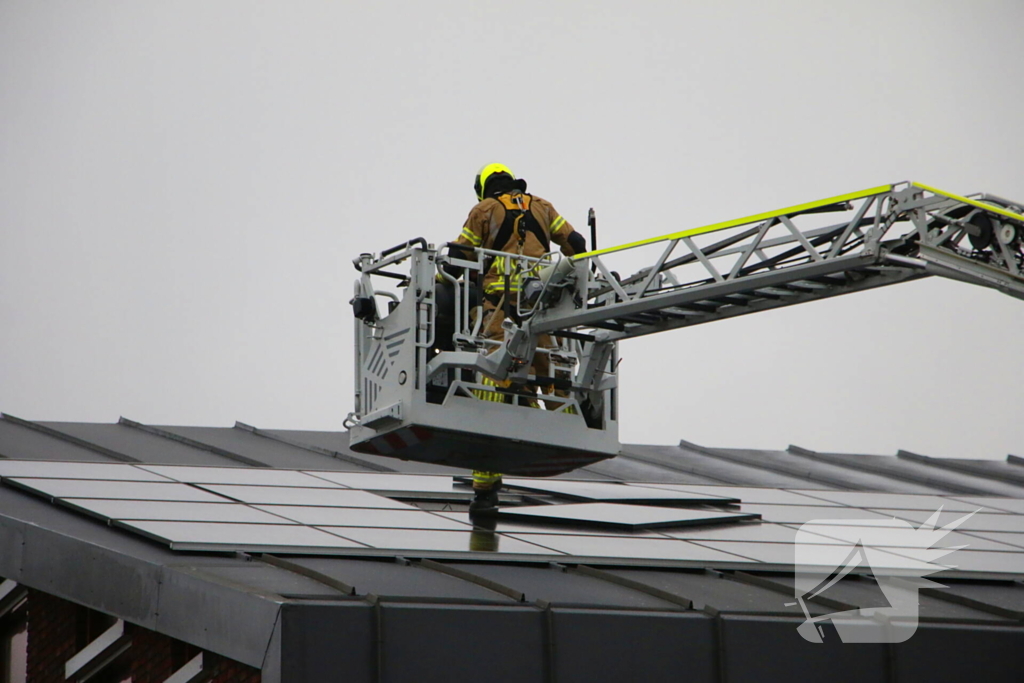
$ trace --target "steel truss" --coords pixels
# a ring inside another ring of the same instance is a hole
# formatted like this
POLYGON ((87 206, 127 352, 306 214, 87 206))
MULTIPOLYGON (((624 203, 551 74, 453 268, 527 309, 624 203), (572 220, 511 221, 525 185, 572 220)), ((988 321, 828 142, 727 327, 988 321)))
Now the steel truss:
POLYGON ((1016 298, 1024 298, 1022 242, 1024 231, 1023 204, 988 195, 961 197, 917 183, 899 183, 680 233, 575 257, 586 296, 578 299, 579 307, 561 304, 537 312, 523 327, 530 335, 590 328, 603 340, 619 340, 937 275, 995 288, 1016 298), (651 265, 626 278, 617 277, 611 260, 628 250, 657 244, 660 252, 651 265), (845 213, 844 221, 818 228, 822 217, 845 213))

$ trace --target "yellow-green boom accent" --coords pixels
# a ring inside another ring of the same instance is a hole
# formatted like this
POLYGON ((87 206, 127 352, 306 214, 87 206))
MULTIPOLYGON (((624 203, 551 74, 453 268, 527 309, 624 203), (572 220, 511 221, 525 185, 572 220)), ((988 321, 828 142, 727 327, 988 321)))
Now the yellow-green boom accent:
POLYGON ((893 185, 883 185, 877 187, 768 212, 723 222, 690 229, 658 237, 650 238, 614 247, 587 252, 574 256, 573 260, 577 260, 630 249, 654 243, 680 239, 763 221, 808 210, 886 193, 892 191, 893 185))
POLYGON ((944 196, 948 198, 974 206, 978 208, 1024 222, 1024 215, 1018 214, 998 206, 951 193, 917 182, 913 182, 912 185, 937 195, 944 196))

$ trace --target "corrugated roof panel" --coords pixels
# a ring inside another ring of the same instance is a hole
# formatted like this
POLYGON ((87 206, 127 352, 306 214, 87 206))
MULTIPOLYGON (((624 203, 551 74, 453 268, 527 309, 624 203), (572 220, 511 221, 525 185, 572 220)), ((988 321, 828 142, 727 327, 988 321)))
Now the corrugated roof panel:
MULTIPOLYGON (((772 471, 738 462, 734 459, 726 459, 710 456, 706 453, 683 446, 631 445, 623 446, 623 451, 630 457, 644 462, 706 479, 706 481, 680 482, 685 483, 730 484, 766 487, 793 488, 834 488, 823 484, 809 481, 805 478, 772 471)), ((665 483, 674 483, 666 478, 665 483)))
POLYGON ((99 424, 64 422, 42 422, 41 425, 86 441, 99 445, 135 458, 142 462, 154 464, 172 464, 208 466, 239 466, 240 463, 224 458, 209 451, 198 449, 120 424, 99 424))
POLYGON ((897 458, 920 462, 930 466, 969 474, 1008 483, 1024 486, 1024 467, 1006 461, 984 460, 975 460, 956 458, 939 458, 917 454, 902 450, 897 453, 897 458))
POLYGON ((333 469, 358 471, 359 467, 358 462, 367 462, 379 470, 418 474, 465 474, 467 470, 441 466, 353 452, 349 447, 349 436, 347 431, 332 432, 309 430, 299 430, 259 429, 261 433, 281 437, 285 439, 343 455, 351 460, 347 465, 343 460, 333 469))
MULTIPOLYGON (((608 480, 644 482, 683 483, 722 483, 717 480, 665 467, 642 459, 632 452, 623 451, 622 455, 590 465, 585 468, 603 476, 608 480)), ((570 472, 563 476, 572 478, 575 472, 570 472)))
POLYGON ((72 461, 117 462, 97 452, 39 432, 6 419, 0 419, 0 456, 13 459, 22 459, 72 461))
POLYGON ((734 458, 752 465, 759 464, 765 468, 786 473, 837 488, 856 490, 902 493, 942 493, 943 489, 914 482, 909 482, 872 472, 867 472, 837 465, 830 462, 821 462, 802 457, 787 451, 713 448, 707 451, 722 457, 734 458))
POLYGON ((245 430, 236 428, 193 427, 159 426, 158 429, 259 461, 271 467, 294 469, 309 469, 340 470, 351 469, 350 465, 334 458, 270 439, 259 436, 245 430))
POLYGON ((793 455, 810 460, 829 463, 860 471, 868 471, 891 481, 912 483, 919 486, 928 487, 935 493, 958 493, 972 495, 986 495, 1024 497, 1024 487, 975 476, 960 472, 953 472, 921 463, 889 456, 858 454, 843 454, 819 452, 797 447, 790 447, 790 451, 793 455))

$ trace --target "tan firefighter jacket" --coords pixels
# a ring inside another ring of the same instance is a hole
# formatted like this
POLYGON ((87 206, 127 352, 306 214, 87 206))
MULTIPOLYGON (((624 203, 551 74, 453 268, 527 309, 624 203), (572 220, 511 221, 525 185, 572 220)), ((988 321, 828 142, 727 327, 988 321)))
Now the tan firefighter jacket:
MULTIPOLYGON (((472 208, 456 244, 536 257, 542 256, 548 251, 538 235, 538 231, 544 234, 550 243, 557 244, 565 256, 571 256, 575 254, 569 245, 568 238, 575 230, 545 199, 515 191, 493 198, 486 198, 472 208), (514 229, 501 230, 508 216, 510 225, 518 216, 519 220, 514 229), (504 244, 494 244, 495 240, 507 234, 508 238, 503 240, 504 244)), ((495 257, 483 281, 485 295, 498 296, 505 292, 505 275, 510 274, 509 283, 512 293, 519 290, 519 274, 512 259, 495 257)))

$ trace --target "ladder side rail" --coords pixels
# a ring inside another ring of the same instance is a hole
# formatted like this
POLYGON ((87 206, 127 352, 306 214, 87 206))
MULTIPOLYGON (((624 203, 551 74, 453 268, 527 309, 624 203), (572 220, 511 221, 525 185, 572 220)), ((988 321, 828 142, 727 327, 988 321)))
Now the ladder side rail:
MULTIPOLYGON (((979 200, 962 201, 959 197, 945 193, 923 196, 930 188, 908 183, 866 197, 836 236, 837 226, 801 231, 789 215, 782 212, 760 225, 748 243, 739 239, 720 251, 719 256, 741 255, 728 276, 721 276, 706 253, 714 246, 701 248, 679 232, 670 241, 686 245, 691 253, 671 260, 688 264, 700 262, 713 279, 692 280, 670 290, 652 289, 653 276, 671 263, 663 250, 654 264, 622 282, 641 282, 639 287, 625 287, 611 278, 602 253, 591 257, 608 284, 601 294, 615 293, 615 301, 605 296, 603 305, 590 311, 550 311, 533 322, 532 332, 602 325, 626 318, 627 329, 609 331, 609 338, 621 339, 650 332, 653 327, 670 328, 693 324, 693 320, 662 321, 656 325, 644 325, 643 316, 695 303, 744 293, 727 283, 735 280, 748 281, 750 291, 765 286, 783 286, 804 280, 874 266, 873 272, 896 265, 911 269, 893 282, 930 275, 943 275, 995 288, 1018 297, 1024 293, 1019 242, 1024 241, 1024 216, 979 200), (1004 220, 1019 221, 1018 237, 994 241, 995 266, 988 256, 974 256, 958 245, 968 234, 964 219, 950 218, 947 213, 968 205, 1004 220), (789 231, 790 237, 765 239, 776 220, 789 231), (749 278, 765 269, 782 272, 785 277, 754 281, 749 278), (767 255, 762 249, 794 242, 800 245, 779 254, 767 255), (808 268, 834 260, 844 260, 841 268, 808 268), (915 256, 922 246, 931 257, 922 261, 915 256), (829 248, 818 251, 823 242, 833 240, 829 248), (873 219, 866 216, 872 206, 876 209, 873 219), (937 252, 947 252, 940 264, 937 252), (747 262, 753 254, 758 258, 748 266, 747 262), (852 257, 864 257, 853 261, 844 261, 852 257)), ((824 290, 817 299, 836 294, 824 290)), ((813 280, 801 285, 815 287, 813 280)), ((797 303, 795 296, 786 301, 797 303)))
MULTIPOLYGON (((820 246, 820 241, 811 239, 824 235, 834 235, 845 226, 831 250, 821 256, 825 258, 837 256, 847 244, 850 236, 860 234, 859 229, 868 222, 864 218, 866 212, 881 193, 865 195, 853 218, 835 226, 821 227, 802 231, 794 228, 793 218, 823 211, 848 210, 851 206, 849 199, 834 205, 821 206, 811 209, 801 209, 788 212, 777 212, 756 226, 707 246, 693 250, 693 242, 681 237, 689 232, 704 234, 701 229, 679 233, 668 238, 673 240, 679 237, 689 249, 689 253, 673 259, 662 261, 649 268, 642 269, 636 274, 620 282, 625 287, 637 281, 647 281, 653 272, 665 272, 671 269, 692 264, 699 261, 714 278, 715 269, 707 267, 713 256, 729 256, 740 253, 740 258, 721 279, 729 279, 761 268, 748 269, 745 265, 753 254, 764 260, 761 250, 792 242, 802 242, 800 251, 806 254, 810 260, 817 260, 818 253, 815 247, 820 246), (769 232, 781 224, 789 231, 781 236, 769 236, 769 232)), ((616 289, 609 281, 606 287, 591 294, 600 296, 616 289)), ((720 230, 727 230, 745 226, 740 222, 733 222, 720 230)), ((600 258, 600 253, 590 256, 584 254, 579 258, 595 260, 600 258)), ((605 272, 610 270, 606 265, 605 272)))
MULTIPOLYGON (((752 274, 763 269, 788 271, 786 276, 775 284, 781 284, 820 273, 813 271, 808 274, 788 273, 803 264, 823 263, 843 256, 843 243, 823 254, 817 250, 820 245, 831 240, 838 231, 849 240, 856 235, 867 208, 866 201, 848 222, 829 229, 816 228, 813 242, 807 239, 787 216, 774 216, 763 222, 753 231, 744 231, 750 241, 743 246, 720 250, 735 253, 737 249, 742 249, 741 254, 726 277, 721 274, 704 251, 689 235, 670 242, 673 244, 684 243, 695 261, 699 262, 719 287, 727 282, 747 279, 752 274), (789 236, 772 238, 772 247, 795 243, 794 249, 768 257, 764 250, 770 230, 780 226, 788 230, 789 236), (768 258, 758 257, 758 261, 748 265, 750 257, 760 253, 768 258)), ((653 266, 644 270, 646 277, 639 288, 630 287, 628 291, 615 281, 601 255, 591 257, 598 269, 617 296, 617 301, 609 301, 595 313, 582 316, 578 310, 560 314, 552 312, 535 323, 534 330, 570 329, 582 321, 595 322, 614 318, 618 315, 640 315, 685 303, 694 303, 703 299, 741 292, 736 288, 716 289, 703 279, 690 281, 669 291, 648 291, 650 276, 659 272, 667 261, 669 250, 664 250, 653 266), (693 291, 708 289, 698 296, 693 291)))
MULTIPOLYGON (((740 293, 747 290, 783 285, 798 280, 829 275, 877 264, 879 259, 873 255, 853 255, 838 257, 820 262, 770 271, 732 280, 685 288, 638 299, 629 299, 603 307, 557 314, 536 318, 528 323, 530 334, 550 333, 558 330, 589 326, 623 316, 642 314, 665 308, 681 307, 709 299, 740 293)), ((616 339, 630 335, 612 334, 616 339)))
MULTIPOLYGON (((851 282, 837 287, 788 293, 785 298, 765 298, 742 305, 728 305, 710 312, 697 312, 691 315, 677 315, 678 307, 667 307, 663 310, 668 314, 665 318, 644 324, 631 325, 620 331, 607 331, 607 340, 616 342, 643 336, 765 311, 824 299, 927 277, 935 273, 926 270, 923 263, 895 263, 886 263, 884 267, 878 266, 879 272, 861 281, 851 282)), ((868 268, 874 262, 865 262, 861 267, 868 268)))

